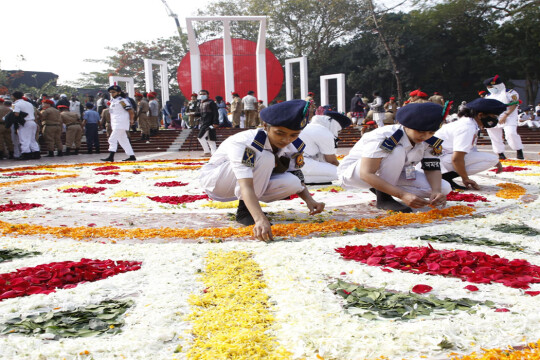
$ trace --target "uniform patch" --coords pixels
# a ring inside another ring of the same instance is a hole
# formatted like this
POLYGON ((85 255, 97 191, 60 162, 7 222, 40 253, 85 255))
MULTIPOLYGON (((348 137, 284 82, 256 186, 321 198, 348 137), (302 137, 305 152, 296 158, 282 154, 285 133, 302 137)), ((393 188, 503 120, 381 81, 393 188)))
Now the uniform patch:
POLYGON ((514 101, 518 101, 518 95, 512 95, 512 100, 514 101))
POLYGON ((303 153, 298 153, 293 156, 293 157, 295 161, 295 168, 298 169, 302 168, 303 167, 305 163, 303 153))
POLYGON ((247 166, 252 168, 254 167, 255 157, 255 151, 252 149, 248 147, 246 147, 243 156, 242 163, 247 166))
POLYGON ((398 144, 404 133, 400 128, 389 137, 384 140, 379 146, 381 149, 389 153, 393 151, 394 149, 398 144))
POLYGON ((121 101, 119 102, 122 107, 125 108, 127 107, 127 104, 123 101, 121 101))
POLYGON ((442 155, 443 149, 442 145, 443 141, 443 140, 434 136, 429 139, 425 141, 432 149, 430 153, 435 156, 439 156, 442 155))

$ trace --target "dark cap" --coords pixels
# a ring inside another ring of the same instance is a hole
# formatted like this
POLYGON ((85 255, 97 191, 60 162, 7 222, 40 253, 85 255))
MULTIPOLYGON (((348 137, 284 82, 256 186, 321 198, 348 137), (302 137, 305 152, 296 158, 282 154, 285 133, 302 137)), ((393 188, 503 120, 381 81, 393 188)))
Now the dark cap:
POLYGON ((122 92, 122 90, 120 86, 117 85, 113 85, 111 86, 107 89, 107 93, 108 92, 112 90, 118 92, 122 92))
POLYGON ((402 125, 414 130, 421 131, 435 131, 439 129, 443 121, 443 107, 434 103, 411 103, 406 106, 400 108, 396 113, 396 120, 402 125))
POLYGON ((495 75, 494 77, 489 78, 485 80, 484 81, 484 85, 487 86, 491 86, 499 84, 503 83, 502 82, 502 80, 499 75, 495 75))
POLYGON ((499 115, 507 109, 507 106, 503 103, 497 100, 493 99, 478 98, 466 104, 466 107, 473 110, 489 114, 494 114, 499 115))
POLYGON ((344 129, 351 125, 352 123, 351 119, 344 115, 340 113, 339 112, 326 110, 325 112, 324 110, 324 115, 328 116, 339 123, 342 129, 344 129))
POLYGON ((303 100, 292 100, 283 102, 264 108, 260 113, 260 117, 262 121, 272 126, 280 126, 285 127, 291 130, 302 130, 307 124, 307 120, 309 103, 303 100))

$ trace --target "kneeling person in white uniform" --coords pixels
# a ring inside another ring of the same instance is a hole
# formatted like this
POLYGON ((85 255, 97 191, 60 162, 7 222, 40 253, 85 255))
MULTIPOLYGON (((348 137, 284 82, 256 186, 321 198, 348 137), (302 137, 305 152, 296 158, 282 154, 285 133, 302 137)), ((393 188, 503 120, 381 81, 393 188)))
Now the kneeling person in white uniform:
POLYGON ((337 167, 339 163, 336 156, 336 150, 339 131, 351 125, 352 121, 346 116, 337 112, 326 110, 323 115, 314 115, 310 123, 302 130, 301 137, 306 145, 304 152, 305 160, 305 164, 302 169, 305 179, 306 184, 331 184, 331 182, 338 179, 337 172, 337 167))
POLYGON ((301 169, 304 163, 303 152, 305 145, 299 137, 301 131, 307 124, 307 117, 310 103, 303 100, 291 100, 262 109, 259 116, 265 124, 264 129, 243 131, 227 138, 212 156, 207 164, 201 168, 199 179, 202 187, 211 199, 224 202, 240 199, 235 220, 245 226, 254 225, 253 234, 255 238, 265 241, 272 240, 271 224, 260 207, 259 201, 268 202, 285 199, 291 195, 296 194, 305 201, 311 215, 323 212, 325 204, 314 200, 305 186, 301 169))
POLYGON ((420 208, 428 205, 439 206, 444 206, 446 202, 446 195, 451 191, 451 187, 446 181, 442 180, 440 168, 440 156, 442 152, 441 140, 433 136, 444 120, 443 106, 432 103, 413 103, 399 109, 396 114, 397 124, 380 128, 364 135, 354 146, 338 167, 338 176, 346 188, 368 188, 377 195, 377 208, 381 209, 404 212, 412 212, 412 208, 420 208), (415 166, 419 163, 423 164, 421 170, 416 170, 415 166), (404 204, 395 200, 393 196, 402 200, 404 204))
POLYGON ((136 159, 135 155, 129 140, 127 132, 134 123, 134 111, 131 106, 131 104, 126 95, 118 85, 114 85, 108 88, 108 91, 112 98, 109 110, 111 121, 112 132, 108 139, 109 145, 109 157, 100 160, 114 162, 114 157, 119 143, 129 157, 122 161, 135 161, 136 159))
POLYGON ((484 152, 479 152, 476 147, 478 136, 478 130, 485 128, 492 128, 496 126, 498 122, 498 116, 507 109, 506 105, 499 101, 492 99, 478 98, 468 103, 458 114, 459 120, 449 124, 445 125, 435 133, 435 136, 444 141, 443 154, 441 158, 441 164, 442 178, 451 184, 452 189, 460 189, 464 190, 470 188, 478 190, 480 189, 479 185, 473 180, 469 178, 469 176, 486 170, 494 166, 498 166, 498 172, 502 171, 502 167, 496 154, 484 152), (464 186, 460 186, 452 180, 460 176, 464 186))

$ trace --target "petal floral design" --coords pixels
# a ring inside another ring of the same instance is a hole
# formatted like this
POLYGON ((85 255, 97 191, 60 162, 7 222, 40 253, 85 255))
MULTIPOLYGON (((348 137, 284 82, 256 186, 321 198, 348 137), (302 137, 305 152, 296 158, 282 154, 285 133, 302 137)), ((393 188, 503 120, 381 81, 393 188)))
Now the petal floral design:
POLYGON ((9 203, 3 204, 0 205, 0 213, 4 212, 8 212, 20 210, 29 210, 34 208, 43 206, 44 205, 33 203, 13 203, 11 200, 9 203))

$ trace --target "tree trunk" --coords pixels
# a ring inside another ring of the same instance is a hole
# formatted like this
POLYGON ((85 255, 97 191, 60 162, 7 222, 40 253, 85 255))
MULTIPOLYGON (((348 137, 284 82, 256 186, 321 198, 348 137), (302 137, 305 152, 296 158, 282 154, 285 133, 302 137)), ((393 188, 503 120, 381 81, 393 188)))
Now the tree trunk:
POLYGON ((525 93, 526 91, 526 105, 536 105, 535 103, 538 91, 539 85, 539 81, 537 80, 532 79, 528 73, 526 76, 525 93))
POLYGON ((401 105, 403 102, 403 93, 401 81, 396 61, 392 53, 389 45, 386 39, 382 30, 379 25, 372 0, 366 0, 366 2, 369 7, 374 24, 375 28, 377 31, 381 42, 384 47, 387 54, 390 62, 392 66, 392 71, 396 81, 396 86, 398 98, 398 103, 401 105))

